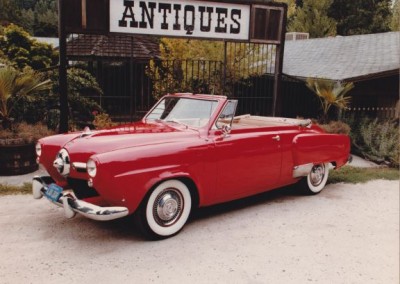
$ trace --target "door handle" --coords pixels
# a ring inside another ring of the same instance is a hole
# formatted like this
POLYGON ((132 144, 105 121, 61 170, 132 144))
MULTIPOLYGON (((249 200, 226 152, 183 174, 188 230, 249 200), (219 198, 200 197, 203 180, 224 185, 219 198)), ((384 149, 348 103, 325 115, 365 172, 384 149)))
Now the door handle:
POLYGON ((277 135, 271 138, 274 140, 279 141, 280 141, 280 137, 281 136, 277 135))

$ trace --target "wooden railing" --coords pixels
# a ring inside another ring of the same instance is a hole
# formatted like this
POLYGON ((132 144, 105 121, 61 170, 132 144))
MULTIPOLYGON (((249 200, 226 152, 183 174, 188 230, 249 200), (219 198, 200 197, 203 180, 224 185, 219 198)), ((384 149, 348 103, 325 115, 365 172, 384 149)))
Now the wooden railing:
POLYGON ((364 116, 372 118, 387 119, 394 119, 399 118, 399 109, 396 109, 396 107, 351 107, 346 110, 343 114, 345 116, 349 116, 354 115, 357 117, 362 117, 364 116))

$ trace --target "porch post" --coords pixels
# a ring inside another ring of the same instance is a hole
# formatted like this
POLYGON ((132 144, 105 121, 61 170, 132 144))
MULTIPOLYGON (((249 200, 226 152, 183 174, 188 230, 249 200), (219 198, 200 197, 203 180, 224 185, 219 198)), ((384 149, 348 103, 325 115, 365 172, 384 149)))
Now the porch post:
POLYGON ((59 133, 63 133, 68 132, 68 103, 67 70, 67 65, 66 42, 65 21, 65 17, 63 9, 63 5, 64 0, 58 0, 59 20, 58 24, 59 38, 59 94, 60 110, 59 133))

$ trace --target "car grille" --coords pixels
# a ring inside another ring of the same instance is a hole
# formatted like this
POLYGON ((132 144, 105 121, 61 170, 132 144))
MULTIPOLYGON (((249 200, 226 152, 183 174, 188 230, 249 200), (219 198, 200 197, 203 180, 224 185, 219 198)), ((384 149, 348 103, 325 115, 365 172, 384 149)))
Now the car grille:
POLYGON ((82 199, 86 198, 99 196, 99 195, 95 189, 88 186, 87 181, 88 180, 77 179, 71 178, 67 178, 68 183, 71 188, 73 189, 74 193, 78 199, 82 199))

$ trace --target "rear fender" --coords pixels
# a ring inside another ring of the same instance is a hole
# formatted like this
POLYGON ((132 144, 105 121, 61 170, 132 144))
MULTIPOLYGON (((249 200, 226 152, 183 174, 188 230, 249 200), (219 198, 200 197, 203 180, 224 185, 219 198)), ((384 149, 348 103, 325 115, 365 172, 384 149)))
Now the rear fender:
POLYGON ((312 133, 308 134, 300 134, 293 138, 293 159, 295 167, 310 164, 333 163, 336 168, 343 166, 348 160, 350 149, 350 140, 348 135, 319 133, 312 133))

